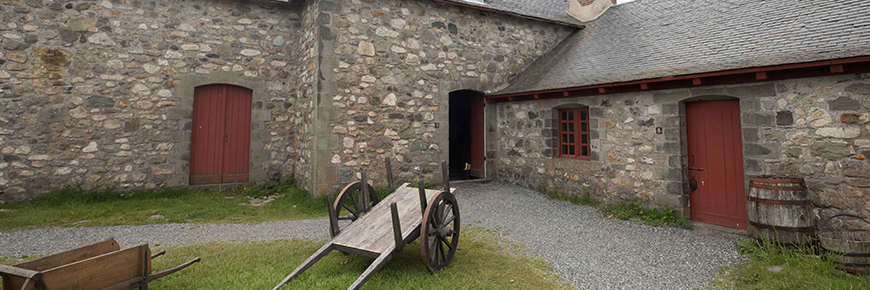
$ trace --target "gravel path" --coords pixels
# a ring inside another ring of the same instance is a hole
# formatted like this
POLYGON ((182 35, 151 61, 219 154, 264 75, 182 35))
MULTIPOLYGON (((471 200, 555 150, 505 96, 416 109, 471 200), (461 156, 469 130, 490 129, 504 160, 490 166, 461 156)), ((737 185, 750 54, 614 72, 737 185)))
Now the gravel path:
MULTIPOLYGON (((687 230, 665 227, 658 228, 620 220, 601 218, 594 209, 549 199, 533 191, 519 187, 498 182, 487 184, 458 184, 456 192, 461 211, 463 227, 480 227, 497 230, 507 242, 526 245, 526 251, 535 256, 552 262, 555 272, 581 289, 690 289, 702 286, 711 279, 717 268, 731 264, 739 260, 734 244, 743 237, 704 229, 687 230)), ((250 225, 242 224, 163 224, 159 225, 67 228, 47 228, 0 234, 0 256, 17 257, 47 254, 66 250, 114 237, 124 247, 147 243, 163 247, 219 241, 245 242, 300 238, 319 240, 328 240, 326 219, 274 222, 250 225)))
POLYGON ((463 225, 480 226, 494 230, 509 231, 503 236, 508 242, 526 245, 526 251, 533 255, 553 262, 554 271, 581 289, 691 289, 702 286, 713 277, 719 267, 729 265, 739 260, 735 244, 744 237, 705 229, 687 230, 669 227, 653 227, 627 221, 599 217, 599 212, 591 208, 549 199, 531 190, 498 182, 487 184, 459 184, 456 192, 461 211, 463 225))
POLYGON ((6 233, 0 233, 0 256, 9 257, 16 257, 48 254, 68 250, 112 238, 116 239, 122 248, 148 243, 153 247, 157 245, 165 247, 221 241, 234 242, 264 241, 299 238, 325 241, 329 239, 327 219, 271 222, 257 224, 163 224, 132 226, 58 228, 45 228, 6 233))

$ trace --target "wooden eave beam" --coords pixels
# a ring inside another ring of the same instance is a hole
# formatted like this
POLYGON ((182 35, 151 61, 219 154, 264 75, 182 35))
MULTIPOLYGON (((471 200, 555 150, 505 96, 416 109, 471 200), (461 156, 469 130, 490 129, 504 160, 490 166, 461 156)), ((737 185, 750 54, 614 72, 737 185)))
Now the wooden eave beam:
POLYGON ((519 93, 500 95, 487 96, 486 101, 520 101, 532 99, 543 99, 581 97, 594 95, 657 90, 733 84, 823 76, 846 73, 865 73, 870 72, 870 56, 859 57, 824 61, 763 67, 742 69, 707 73, 663 77, 659 78, 616 83, 603 84, 519 93))

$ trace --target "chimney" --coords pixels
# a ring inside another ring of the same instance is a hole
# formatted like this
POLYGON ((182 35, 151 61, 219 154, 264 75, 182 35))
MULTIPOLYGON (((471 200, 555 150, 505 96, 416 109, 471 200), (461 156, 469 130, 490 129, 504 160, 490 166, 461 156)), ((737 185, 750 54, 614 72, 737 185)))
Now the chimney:
POLYGON ((608 8, 616 4, 618 0, 569 0, 570 2, 569 10, 567 12, 569 15, 583 22, 586 22, 594 20, 601 16, 608 8))

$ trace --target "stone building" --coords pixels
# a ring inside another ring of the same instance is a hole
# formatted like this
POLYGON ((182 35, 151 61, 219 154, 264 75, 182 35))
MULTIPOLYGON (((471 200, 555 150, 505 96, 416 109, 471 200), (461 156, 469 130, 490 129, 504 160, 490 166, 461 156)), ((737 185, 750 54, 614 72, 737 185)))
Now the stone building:
MULTIPOLYGON (((26 199, 60 186, 114 189, 140 189, 253 182, 293 176, 301 187, 317 195, 335 191, 365 170, 377 185, 385 184, 383 158, 391 158, 399 181, 438 177, 440 160, 450 160, 451 175, 496 179, 532 188, 613 201, 637 197, 658 205, 680 208, 693 217, 703 212, 691 210, 690 180, 709 178, 693 172, 691 131, 706 103, 732 113, 729 177, 721 187, 732 195, 743 194, 746 176, 762 174, 796 175, 806 178, 822 217, 845 211, 870 216, 870 171, 864 158, 870 150, 870 74, 870 3, 863 1, 713 1, 641 0, 613 7, 598 20, 583 24, 567 15, 567 0, 295 0, 253 1, 231 0, 147 1, 127 0, 0 0, 0 192, 0 200, 26 199), (560 131, 562 124, 576 126, 574 134, 560 131)), ((741 227, 733 212, 728 222, 704 221, 741 227)))
POLYGON ((498 106, 489 128, 499 133, 487 156, 497 159, 497 178, 535 189, 552 190, 581 196, 587 193, 599 200, 614 201, 637 197, 658 205, 681 209, 694 220, 737 228, 746 228, 745 193, 749 176, 762 175, 797 176, 806 180, 818 218, 824 219, 840 212, 870 217, 870 123, 870 1, 666 1, 642 0, 611 8, 605 15, 574 33, 506 88, 485 98, 498 106), (575 124, 574 130, 562 126, 575 124), (699 187, 692 191, 691 182, 699 187))
POLYGON ((76 186, 88 189, 144 189, 207 184, 234 184, 293 176, 302 187, 317 195, 333 191, 366 169, 374 182, 385 184, 383 159, 391 157, 400 182, 437 174, 439 161, 448 158, 448 101, 451 92, 484 92, 508 86, 509 81, 583 24, 562 13, 568 4, 558 0, 542 0, 543 7, 523 1, 505 1, 493 10, 445 1, 417 0, 364 0, 342 1, 306 0, 246 1, 237 0, 149 1, 127 0, 72 1, 62 0, 0 0, 0 155, 0 200, 26 199, 60 186, 76 186))

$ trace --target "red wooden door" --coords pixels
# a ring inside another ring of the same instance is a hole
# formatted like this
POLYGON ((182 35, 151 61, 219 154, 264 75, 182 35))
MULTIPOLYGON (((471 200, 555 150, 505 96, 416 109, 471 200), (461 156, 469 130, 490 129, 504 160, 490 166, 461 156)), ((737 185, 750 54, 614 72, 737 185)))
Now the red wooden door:
POLYGON ((485 178, 485 125, 484 96, 480 95, 471 96, 471 169, 470 174, 476 178, 485 178))
POLYGON ((250 142, 251 107, 252 91, 241 87, 220 84, 204 86, 195 88, 191 144, 190 177, 190 184, 208 184, 242 182, 248 181, 250 142))
POLYGON ((227 104, 226 113, 225 138, 223 160, 222 183, 247 182, 248 178, 250 148, 251 109, 252 103, 252 91, 245 88, 234 86, 226 86, 227 104))
POLYGON ((699 102, 686 103, 689 177, 690 183, 698 186, 690 194, 691 218, 696 221, 741 229, 746 229, 746 218, 743 161, 739 105, 739 100, 699 102))

